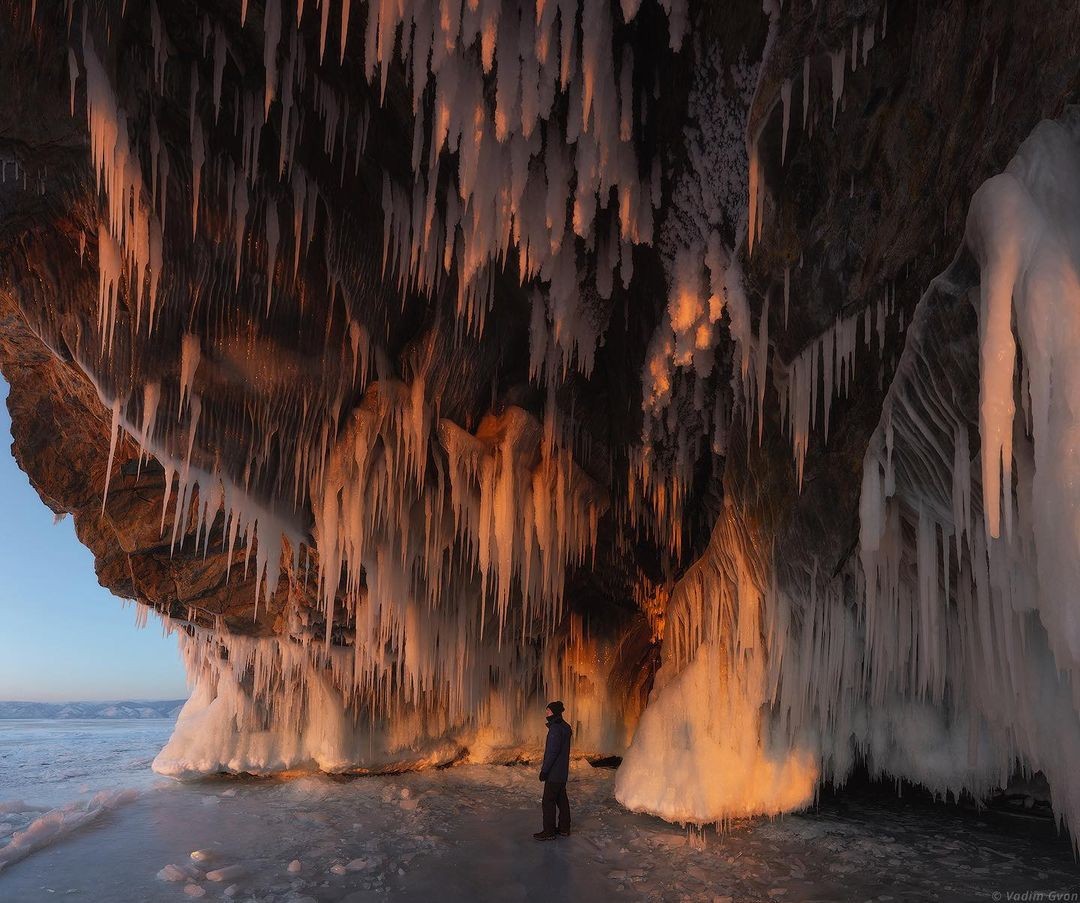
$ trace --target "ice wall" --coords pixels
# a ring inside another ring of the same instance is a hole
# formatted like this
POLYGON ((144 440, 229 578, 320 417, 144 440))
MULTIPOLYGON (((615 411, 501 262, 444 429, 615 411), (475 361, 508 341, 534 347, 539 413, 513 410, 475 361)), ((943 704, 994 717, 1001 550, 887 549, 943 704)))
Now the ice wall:
MULTIPOLYGON (((396 683, 372 664, 375 646, 329 647, 294 623, 286 636, 255 638, 199 629, 177 631, 193 692, 180 714, 173 736, 152 764, 159 773, 184 778, 222 772, 264 774, 293 770, 320 770, 333 773, 396 770, 462 762, 506 762, 533 756, 543 745, 545 705, 553 697, 563 698, 575 729, 575 753, 583 755, 621 749, 628 742, 624 701, 609 676, 615 657, 609 644, 586 636, 579 622, 573 622, 545 644, 472 645, 459 641, 447 654, 457 659, 459 671, 428 692, 412 694, 409 682, 396 683)), ((417 654, 436 655, 435 643, 424 645, 412 634, 417 654)), ((452 623, 461 623, 461 609, 443 608, 452 623)), ((412 612, 412 619, 424 619, 423 612, 412 612)))
MULTIPOLYGON (((915 780, 938 793, 969 791, 977 795, 1005 784, 1016 766, 1046 773, 1058 815, 1074 825, 1080 816, 1080 789, 1072 763, 1080 746, 1080 683, 1077 679, 1075 599, 1080 499, 1073 490, 1079 419, 1073 403, 1080 302, 1080 113, 1071 108, 1060 120, 1041 122, 1003 173, 987 181, 972 198, 962 251, 921 300, 864 463, 858 549, 835 577, 813 569, 794 580, 753 527, 751 514, 729 507, 707 553, 678 584, 667 607, 664 664, 617 781, 619 800, 678 821, 719 821, 735 815, 795 808, 811 800, 818 778, 842 782, 858 756, 875 772, 915 780), (963 306, 973 306, 978 333, 962 338, 963 306)), ((809 419, 799 392, 788 393, 798 459, 809 419)))
POLYGON ((911 330, 903 361, 864 465, 860 552, 867 579, 867 619, 874 618, 875 661, 885 660, 894 674, 907 657, 910 692, 933 701, 945 699, 993 738, 989 755, 1003 771, 1014 757, 1031 769, 1041 769, 1050 781, 1056 810, 1074 825, 1080 813, 1080 789, 1071 764, 1080 741, 1080 683, 1074 592, 1080 556, 1076 527, 1080 501, 1075 491, 1077 412, 1073 402, 1080 315, 1080 114, 1072 107, 1058 120, 1040 122, 1003 173, 987 181, 974 195, 968 214, 964 245, 954 270, 973 260, 979 279, 967 294, 978 318, 977 354, 963 363, 978 378, 977 408, 957 389, 955 365, 940 351, 933 291, 924 299, 911 330), (887 638, 897 621, 911 623, 908 654, 887 638))

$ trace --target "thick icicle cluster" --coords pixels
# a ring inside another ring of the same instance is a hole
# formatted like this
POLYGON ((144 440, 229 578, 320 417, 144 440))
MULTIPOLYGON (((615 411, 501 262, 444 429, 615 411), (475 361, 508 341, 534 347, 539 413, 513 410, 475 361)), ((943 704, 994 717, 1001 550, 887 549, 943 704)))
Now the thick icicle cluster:
MULTIPOLYGON (((626 286, 632 273, 632 246, 653 239, 653 209, 660 201, 659 166, 652 166, 650 180, 642 180, 634 130, 646 114, 646 96, 636 93, 632 46, 615 42, 615 14, 608 0, 492 0, 482 2, 423 2, 370 4, 364 56, 371 76, 385 95, 391 62, 398 53, 410 77, 414 117, 411 186, 400 186, 384 175, 384 266, 399 273, 402 284, 435 294, 449 275, 455 278, 457 313, 471 329, 480 331, 493 298, 495 275, 508 263, 515 264, 518 281, 540 280, 556 355, 562 369, 575 365, 588 375, 598 337, 580 295, 587 274, 579 269, 578 242, 596 255, 595 288, 601 299, 610 298, 616 270, 626 286), (494 81, 494 103, 488 99, 488 82, 494 81)), ((673 49, 680 47, 686 19, 685 0, 665 0, 673 49)), ((632 21, 640 4, 627 0, 621 10, 623 22, 632 21)))
MULTIPOLYGON (((876 773, 907 777, 939 793, 969 791, 978 795, 1006 784, 1017 766, 1047 775, 1059 816, 1073 824, 1080 818, 1080 790, 1072 763, 1080 742, 1075 613, 1069 591, 1077 582, 1076 497, 1071 490, 1077 419, 1069 403, 1080 304, 1080 117, 1074 109, 1060 120, 1040 124, 1003 174, 986 182, 972 200, 963 249, 952 269, 936 281, 920 303, 864 464, 858 551, 833 575, 763 556, 750 513, 729 506, 705 555, 677 584, 665 615, 664 666, 619 776, 618 795, 625 804, 683 821, 711 821, 746 812, 773 812, 808 801, 819 777, 842 782, 859 757, 876 773), (955 334, 969 300, 977 312, 979 335, 960 345, 955 334), (964 267, 972 257, 978 266, 978 284, 969 289, 964 267)), ((813 342, 788 375, 787 414, 795 436, 804 435, 821 396, 824 410, 841 374, 850 379, 858 323, 852 317, 813 342), (823 354, 822 374, 812 371, 823 354)), ((883 327, 887 301, 876 305, 877 330, 883 327)), ((860 314, 869 341, 871 316, 860 314)))
POLYGON ((924 297, 912 328, 900 371, 864 465, 860 549, 867 580, 867 616, 885 679, 904 680, 912 691, 970 720, 974 737, 991 737, 989 762, 973 747, 968 761, 1005 772, 1013 756, 1049 778, 1058 812, 1075 824, 1080 817, 1080 787, 1071 763, 1080 744, 1080 635, 1074 595, 1080 554, 1075 527, 1080 500, 1075 491, 1077 417, 1072 404, 1080 310, 1080 117, 1073 108, 1061 120, 1041 122, 1002 174, 987 181, 973 196, 964 244, 979 266, 979 285, 970 295, 979 317, 978 412, 960 407, 948 356, 935 352, 935 311, 924 297), (968 436, 976 425, 981 441, 977 447, 968 436), (915 531, 915 549, 904 537, 915 531))
POLYGON ((770 632, 762 636, 765 587, 762 563, 749 556, 755 543, 748 522, 729 505, 715 528, 708 549, 679 582, 671 596, 664 621, 663 662, 651 697, 617 776, 616 797, 631 809, 652 812, 674 821, 702 823, 758 813, 778 813, 803 806, 813 799, 818 775, 815 759, 808 751, 772 741, 761 709, 777 679, 770 671, 770 632))
POLYGON ((181 649, 195 689, 179 718, 174 735, 153 763, 157 772, 182 777, 227 771, 263 773, 314 767, 329 772, 362 772, 469 761, 510 760, 530 753, 542 742, 544 702, 556 694, 573 710, 579 751, 623 748, 627 742, 625 701, 613 692, 609 672, 614 658, 610 642, 590 637, 576 618, 570 618, 546 644, 470 645, 469 608, 450 597, 436 611, 419 605, 408 609, 407 642, 419 644, 404 669, 425 665, 418 656, 443 656, 456 662, 456 672, 448 661, 444 684, 414 695, 415 686, 402 683, 396 699, 386 700, 392 661, 377 662, 378 646, 327 646, 297 617, 285 637, 255 639, 199 628, 180 635, 181 649))
MULTIPOLYGON (((107 4, 100 22, 84 15, 69 60, 72 98, 83 84, 102 223, 97 229, 98 343, 77 339, 72 354, 111 414, 109 475, 124 433, 165 469, 161 529, 174 549, 186 543, 255 559, 255 615, 268 600, 286 613, 290 628, 275 639, 230 638, 221 622, 186 641, 197 690, 162 766, 171 772, 312 764, 336 769, 382 759, 356 725, 366 718, 392 725, 393 751, 438 737, 507 733, 545 693, 578 700, 584 743, 623 745, 621 701, 603 697, 611 658, 562 605, 567 576, 593 552, 606 494, 579 468, 550 390, 542 423, 514 405, 484 418, 474 434, 439 414, 450 393, 447 362, 390 361, 394 310, 379 291, 377 230, 326 191, 328 169, 370 202, 365 146, 373 114, 362 91, 344 93, 324 64, 332 1, 320 0, 317 62, 304 35, 305 9, 267 0, 262 9, 262 84, 244 78, 247 46, 229 22, 203 19, 200 58, 181 66, 169 8, 150 3, 151 64, 142 83, 123 85, 118 62, 105 51, 128 12, 107 4), (313 560, 322 612, 307 607, 304 563, 313 560), (168 102, 183 107, 182 131, 157 111, 168 102), (262 723, 282 732, 277 740, 249 736, 262 723), (196 741, 188 729, 215 719, 218 726, 196 741), (295 344, 281 348, 280 333, 296 332, 295 344)), ((600 333, 579 298, 578 243, 606 261, 595 277, 600 295, 609 296, 614 271, 629 279, 631 244, 650 240, 658 186, 642 180, 634 131, 646 103, 634 93, 633 54, 615 35, 637 4, 569 3, 367 4, 364 61, 381 101, 404 65, 413 88, 414 183, 406 188, 385 175, 382 268, 400 275, 400 289, 436 295, 447 277, 457 280, 460 332, 479 332, 497 274, 516 260, 520 282, 537 280, 532 377, 554 388, 572 362, 587 372, 600 333)), ((686 16, 679 0, 664 0, 672 41, 680 44, 686 16)), ((336 8, 343 65, 349 36, 350 4, 336 8)))
POLYGON ((848 395, 855 376, 855 362, 861 327, 862 346, 869 348, 876 342, 879 354, 884 350, 887 319, 892 310, 893 299, 883 298, 876 303, 867 306, 863 312, 840 318, 821 335, 812 340, 791 362, 786 369, 774 368, 774 379, 780 399, 781 415, 792 443, 798 482, 802 484, 806 453, 811 433, 817 424, 820 409, 823 440, 828 441, 831 406, 834 398, 848 395))

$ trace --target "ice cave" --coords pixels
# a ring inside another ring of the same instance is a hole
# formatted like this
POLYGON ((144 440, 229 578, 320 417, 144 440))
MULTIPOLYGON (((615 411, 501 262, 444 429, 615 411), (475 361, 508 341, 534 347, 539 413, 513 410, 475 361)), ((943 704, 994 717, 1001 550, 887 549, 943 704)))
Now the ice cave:
POLYGON ((49 509, 72 517, 101 583, 176 634, 194 690, 153 768, 166 776, 313 771, 357 775, 528 759, 542 743, 544 701, 564 699, 582 757, 621 757, 613 794, 626 809, 696 826, 800 810, 855 772, 978 800, 1037 777, 1061 827, 1080 825, 1080 332, 1080 106, 1080 6, 1039 0, 147 0, 3 0, 0 15, 0 369, 8 383, 15 456, 49 509))

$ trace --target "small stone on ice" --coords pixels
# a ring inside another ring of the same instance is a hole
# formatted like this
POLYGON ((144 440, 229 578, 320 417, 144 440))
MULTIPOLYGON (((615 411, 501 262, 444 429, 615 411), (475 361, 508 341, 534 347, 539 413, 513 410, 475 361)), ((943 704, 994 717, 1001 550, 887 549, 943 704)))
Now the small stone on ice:
POLYGON ((409 799, 411 795, 409 788, 405 787, 400 790, 400 797, 403 799, 409 799))
POLYGON ((206 876, 208 880, 216 882, 229 881, 239 877, 244 874, 244 867, 239 864, 235 864, 208 872, 206 876))
POLYGON ((294 859, 288 864, 287 869, 288 873, 296 874, 300 872, 302 868, 302 864, 299 859, 294 859))
POLYGON ((168 864, 157 873, 158 880, 170 882, 178 882, 187 880, 189 876, 184 870, 173 864, 168 864))
POLYGON ((386 857, 382 854, 363 857, 352 860, 343 867, 351 872, 362 871, 371 869, 380 865, 384 862, 386 857))
POLYGON ((347 873, 347 867, 341 864, 336 864, 331 866, 330 870, 333 874, 338 875, 343 875, 347 873))
POLYGON ((627 872, 624 870, 614 870, 608 873, 608 879, 619 880, 624 880, 627 876, 627 872))
POLYGON ((206 893, 205 889, 194 883, 185 885, 184 891, 189 897, 198 898, 204 897, 206 893))
POLYGON ((190 853, 190 858, 195 861, 203 862, 208 860, 213 857, 213 852, 209 850, 196 850, 190 853))

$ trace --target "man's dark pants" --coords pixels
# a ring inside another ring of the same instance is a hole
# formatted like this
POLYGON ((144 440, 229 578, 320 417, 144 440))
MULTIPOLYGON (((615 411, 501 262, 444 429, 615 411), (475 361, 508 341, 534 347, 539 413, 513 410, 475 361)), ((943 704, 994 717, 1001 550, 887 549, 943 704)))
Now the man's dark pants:
POLYGON ((558 830, 565 832, 570 831, 570 814, 569 803, 566 788, 566 782, 545 781, 542 801, 543 819, 543 830, 549 834, 556 830, 556 806, 558 809, 558 830))

